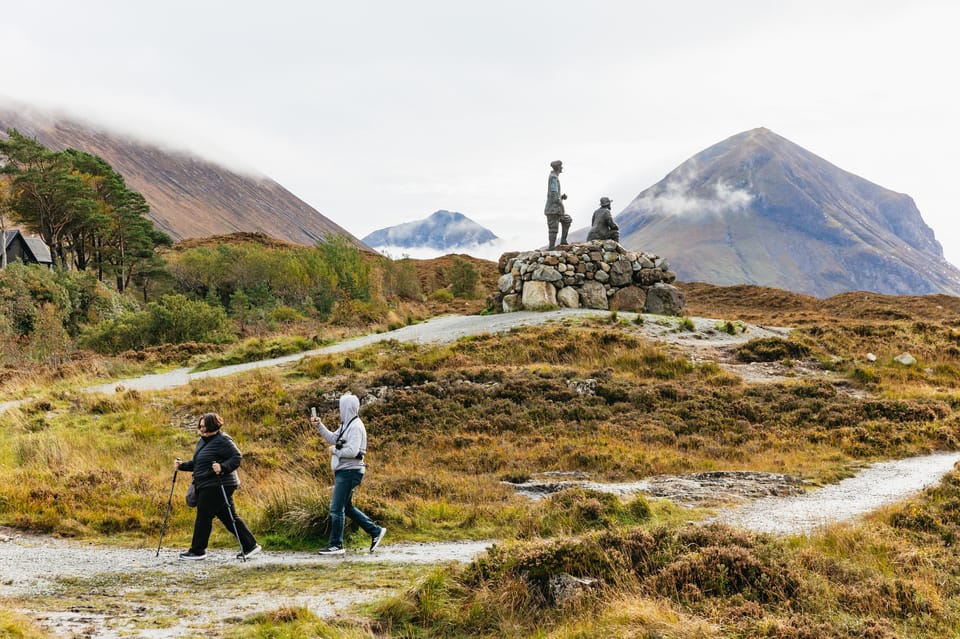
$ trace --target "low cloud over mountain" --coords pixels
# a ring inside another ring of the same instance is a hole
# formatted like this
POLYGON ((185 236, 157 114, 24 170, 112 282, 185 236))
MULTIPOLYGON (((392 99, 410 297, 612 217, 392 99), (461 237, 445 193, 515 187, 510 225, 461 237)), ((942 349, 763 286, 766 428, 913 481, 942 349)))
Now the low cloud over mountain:
POLYGON ((347 231, 298 198, 278 183, 266 177, 245 175, 189 154, 174 152, 74 121, 50 117, 24 108, 0 108, 0 136, 9 128, 15 128, 51 149, 75 148, 101 157, 123 176, 127 184, 145 197, 151 208, 148 216, 157 228, 177 240, 243 232, 259 232, 274 238, 305 245, 312 245, 335 235, 344 235, 363 249, 370 250, 347 231))

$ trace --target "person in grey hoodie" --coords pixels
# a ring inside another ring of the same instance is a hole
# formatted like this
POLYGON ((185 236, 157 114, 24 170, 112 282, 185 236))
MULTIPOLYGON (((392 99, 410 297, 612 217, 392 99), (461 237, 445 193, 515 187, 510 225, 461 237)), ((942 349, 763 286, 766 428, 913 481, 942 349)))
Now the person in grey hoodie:
POLYGON ((328 430, 317 415, 312 416, 311 421, 323 438, 330 444, 331 464, 335 480, 330 505, 331 531, 328 545, 317 552, 321 555, 343 555, 345 551, 343 545, 343 530, 346 516, 351 518, 371 537, 370 552, 374 552, 386 534, 386 528, 375 524, 370 518, 352 504, 352 497, 355 490, 361 483, 366 469, 364 458, 367 446, 367 434, 363 423, 359 416, 360 401, 354 394, 346 393, 339 400, 341 426, 335 431, 328 430))

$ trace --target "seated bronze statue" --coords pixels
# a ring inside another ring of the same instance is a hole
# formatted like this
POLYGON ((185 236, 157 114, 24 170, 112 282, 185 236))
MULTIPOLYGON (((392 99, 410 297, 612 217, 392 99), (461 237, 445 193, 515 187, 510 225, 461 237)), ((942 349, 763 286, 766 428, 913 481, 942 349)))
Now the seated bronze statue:
POLYGON ((611 211, 611 200, 607 197, 600 198, 600 207, 593 214, 591 224, 591 228, 587 236, 587 241, 596 240, 605 240, 610 239, 619 242, 619 226, 614 222, 611 211))

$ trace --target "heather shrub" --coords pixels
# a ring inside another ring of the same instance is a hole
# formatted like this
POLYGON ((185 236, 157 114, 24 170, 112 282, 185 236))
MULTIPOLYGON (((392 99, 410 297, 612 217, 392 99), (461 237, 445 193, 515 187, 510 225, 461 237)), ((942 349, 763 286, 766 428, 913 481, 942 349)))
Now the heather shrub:
POLYGON ((737 359, 743 362, 769 362, 787 359, 799 359, 809 356, 810 352, 809 347, 790 340, 774 337, 754 339, 736 348, 735 352, 737 359))

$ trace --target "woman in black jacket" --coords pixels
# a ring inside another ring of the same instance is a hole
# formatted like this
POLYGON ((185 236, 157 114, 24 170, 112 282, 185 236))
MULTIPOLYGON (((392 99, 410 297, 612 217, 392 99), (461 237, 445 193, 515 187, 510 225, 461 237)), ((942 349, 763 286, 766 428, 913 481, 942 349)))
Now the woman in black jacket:
POLYGON ((217 413, 208 413, 199 418, 197 427, 201 437, 196 446, 192 459, 186 462, 175 459, 176 470, 192 472, 197 492, 197 509, 191 548, 180 555, 180 559, 201 560, 206 558, 206 549, 212 529, 213 518, 217 517, 230 532, 238 535, 243 550, 237 556, 243 558, 259 553, 261 548, 243 520, 237 515, 232 496, 239 485, 237 470, 241 463, 242 456, 233 439, 221 431, 223 420, 217 413))

